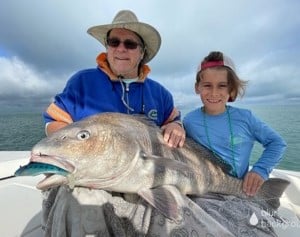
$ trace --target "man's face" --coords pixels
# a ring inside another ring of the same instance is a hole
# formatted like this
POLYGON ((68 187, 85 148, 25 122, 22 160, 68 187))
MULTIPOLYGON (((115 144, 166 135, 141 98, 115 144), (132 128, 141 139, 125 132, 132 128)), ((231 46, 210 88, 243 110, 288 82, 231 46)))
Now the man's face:
POLYGON ((129 30, 118 28, 112 29, 109 35, 108 39, 109 43, 107 45, 107 58, 112 71, 117 75, 121 75, 125 78, 134 78, 138 76, 138 66, 144 55, 142 47, 142 43, 138 36, 133 32, 129 30))

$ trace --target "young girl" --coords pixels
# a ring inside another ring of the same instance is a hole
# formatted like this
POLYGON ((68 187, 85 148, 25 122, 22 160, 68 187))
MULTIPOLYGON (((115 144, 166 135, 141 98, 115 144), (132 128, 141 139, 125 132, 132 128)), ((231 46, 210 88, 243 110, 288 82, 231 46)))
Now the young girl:
POLYGON ((211 52, 200 64, 197 71, 195 87, 195 92, 200 95, 203 106, 188 113, 184 118, 183 122, 187 135, 211 150, 221 161, 228 164, 232 167, 230 174, 239 178, 243 179, 243 190, 247 195, 252 196, 256 193, 263 183, 268 177, 273 168, 278 164, 281 159, 286 148, 286 144, 279 134, 259 119, 248 110, 234 107, 227 105, 227 102, 234 102, 238 95, 242 96, 246 85, 245 81, 240 80, 236 74, 234 65, 231 59, 227 57, 221 52, 211 52), (255 141, 261 143, 264 148, 262 155, 248 172, 250 156, 255 141))

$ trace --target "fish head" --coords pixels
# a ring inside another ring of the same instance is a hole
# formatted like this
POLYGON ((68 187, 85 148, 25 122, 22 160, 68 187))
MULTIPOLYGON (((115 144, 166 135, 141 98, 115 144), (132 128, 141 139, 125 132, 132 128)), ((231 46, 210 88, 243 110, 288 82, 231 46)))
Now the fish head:
MULTIPOLYGON (((117 116, 112 116, 96 115, 71 124, 59 130, 47 137, 43 139, 34 146, 31 153, 31 161, 45 163, 57 166, 68 171, 74 180, 81 185, 88 186, 87 184, 84 184, 84 180, 101 180, 105 181, 112 180, 119 175, 127 171, 129 167, 132 167, 132 162, 135 162, 139 149, 139 145, 136 141, 134 132, 131 133, 127 123, 124 124, 117 116)), ((49 188, 49 186, 57 184, 57 180, 53 183, 41 182, 38 188, 49 188)))

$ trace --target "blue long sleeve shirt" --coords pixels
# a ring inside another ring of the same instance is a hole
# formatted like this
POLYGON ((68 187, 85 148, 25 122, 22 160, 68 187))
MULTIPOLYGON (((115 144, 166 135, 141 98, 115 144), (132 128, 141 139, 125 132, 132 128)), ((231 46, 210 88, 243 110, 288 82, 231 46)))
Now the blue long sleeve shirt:
POLYGON ((252 114, 250 110, 227 106, 229 117, 227 112, 217 115, 211 115, 205 114, 205 121, 204 118, 204 113, 200 107, 190 112, 184 117, 183 122, 187 135, 199 143, 212 150, 225 161, 231 165, 238 178, 243 178, 248 171, 251 153, 255 141, 259 142, 264 148, 262 155, 254 164, 251 171, 258 173, 265 181, 268 177, 273 168, 279 163, 283 156, 286 147, 286 143, 279 134, 265 123, 252 114), (233 138, 230 137, 232 133, 233 138))

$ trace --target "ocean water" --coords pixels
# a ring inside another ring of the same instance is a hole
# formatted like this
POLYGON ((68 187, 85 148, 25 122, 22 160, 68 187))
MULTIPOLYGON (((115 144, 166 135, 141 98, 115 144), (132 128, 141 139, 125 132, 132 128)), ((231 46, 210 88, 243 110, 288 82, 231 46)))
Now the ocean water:
POLYGON ((37 112, 16 112, 10 111, 6 113, 1 112, 0 115, 0 151, 10 151, 17 150, 15 151, 31 150, 32 146, 44 137, 45 137, 44 126, 41 113, 37 112))
MULTIPOLYGON (((285 155, 277 168, 298 171, 300 171, 300 112, 300 107, 294 105, 285 106, 287 105, 267 105, 269 106, 261 105, 242 106, 251 109, 256 115, 280 133, 287 143, 288 145, 285 155)), ((43 120, 40 112, 2 111, 0 113, 0 151, 12 151, 31 150, 32 146, 44 137, 45 137, 43 120)), ((252 154, 251 163, 258 159, 263 149, 258 143, 254 147, 252 154)), ((182 111, 184 116, 186 111, 182 111)))

